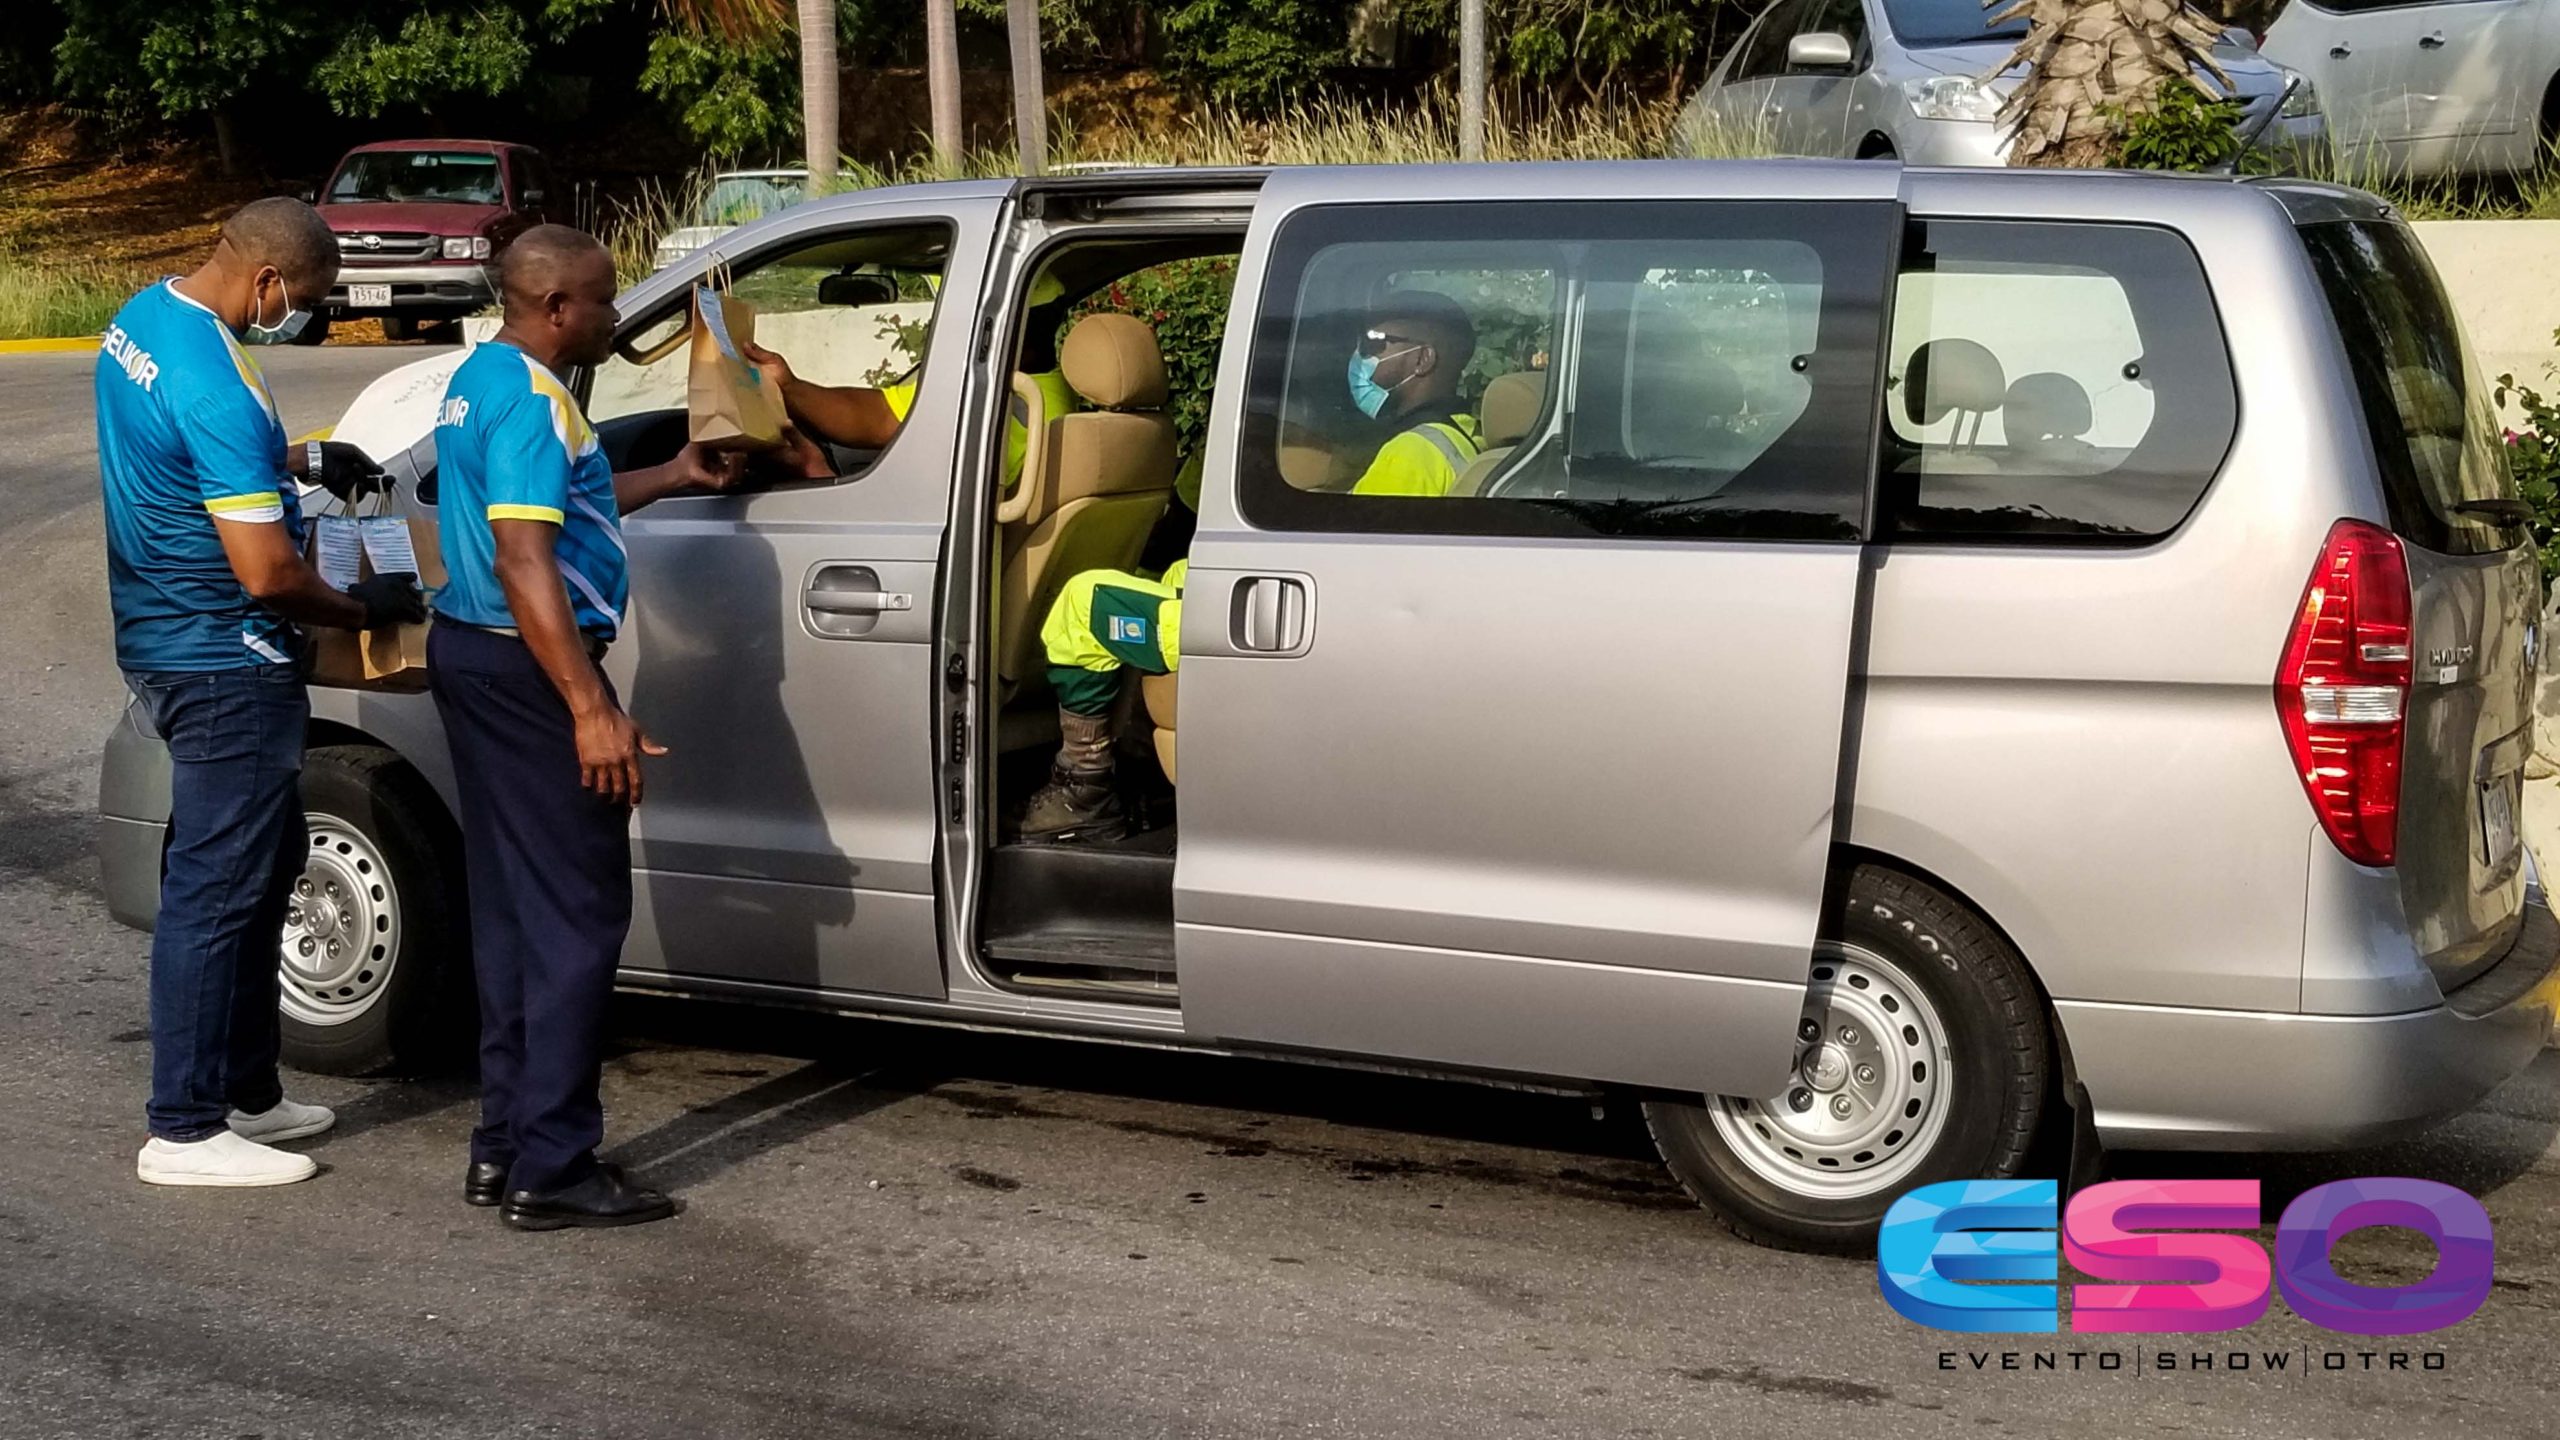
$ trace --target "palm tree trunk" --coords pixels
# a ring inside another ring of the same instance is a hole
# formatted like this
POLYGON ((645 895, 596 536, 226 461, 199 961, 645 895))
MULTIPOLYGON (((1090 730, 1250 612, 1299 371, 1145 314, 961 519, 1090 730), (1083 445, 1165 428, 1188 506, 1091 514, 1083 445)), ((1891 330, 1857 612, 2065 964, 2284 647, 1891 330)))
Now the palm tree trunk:
POLYGON ((1008 22, 1013 84, 1013 102, 1021 173, 1027 176, 1041 175, 1046 170, 1046 105, 1042 65, 1038 0, 1008 0, 1008 22))
POLYGON ((964 144, 956 34, 955 0, 926 0, 927 67, 932 131, 938 173, 953 177, 960 173, 964 144))
POLYGON ((833 189, 840 161, 839 129, 840 105, 837 48, 837 0, 798 0, 805 152, 812 194, 823 194, 833 189))

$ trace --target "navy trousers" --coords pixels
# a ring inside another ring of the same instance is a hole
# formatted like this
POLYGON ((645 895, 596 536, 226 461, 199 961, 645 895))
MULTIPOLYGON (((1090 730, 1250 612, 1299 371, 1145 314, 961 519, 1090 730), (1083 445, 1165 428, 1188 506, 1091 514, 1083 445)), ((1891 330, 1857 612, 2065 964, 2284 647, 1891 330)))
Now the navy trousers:
POLYGON ((169 749, 173 768, 170 831, 150 964, 150 1023, 154 1076, 146 1113, 151 1135, 178 1143, 201 1140, 223 1131, 229 1108, 258 1114, 283 1098, 279 1076, 279 947, 293 883, 301 872, 308 843, 298 786, 310 710, 298 667, 271 665, 216 672, 126 673, 127 683, 169 749))
POLYGON ((429 631, 429 681, 455 763, 480 1014, 481 1120, 471 1139, 471 1159, 509 1166, 509 1190, 550 1191, 592 1174, 604 1124, 599 1091, 603 1017, 632 914, 628 807, 604 799, 582 786, 572 716, 521 639, 447 623, 429 631))

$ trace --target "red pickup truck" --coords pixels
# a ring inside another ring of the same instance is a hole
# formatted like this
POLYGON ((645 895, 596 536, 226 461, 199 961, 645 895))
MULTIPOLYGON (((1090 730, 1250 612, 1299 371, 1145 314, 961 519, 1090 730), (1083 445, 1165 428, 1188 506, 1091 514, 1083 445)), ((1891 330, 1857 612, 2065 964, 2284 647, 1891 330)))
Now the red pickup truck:
POLYGON ((303 333, 304 343, 320 343, 330 321, 377 316, 390 339, 412 339, 427 325, 459 319, 492 304, 495 292, 489 261, 511 238, 546 218, 546 207, 561 199, 541 154, 527 145, 464 140, 404 140, 361 145, 342 158, 326 186, 311 197, 338 238, 342 270, 323 310, 303 333))

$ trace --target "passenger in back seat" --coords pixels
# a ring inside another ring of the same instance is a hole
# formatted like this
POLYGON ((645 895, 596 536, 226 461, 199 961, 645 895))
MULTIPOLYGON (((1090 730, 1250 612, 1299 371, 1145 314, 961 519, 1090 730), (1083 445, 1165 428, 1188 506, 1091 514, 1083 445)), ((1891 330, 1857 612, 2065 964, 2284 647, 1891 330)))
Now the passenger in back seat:
POLYGON ((1126 815, 1115 783, 1114 718, 1124 668, 1155 676, 1175 673, 1180 666, 1179 637, 1187 560, 1174 562, 1160 581, 1116 570, 1089 570, 1069 578, 1041 629, 1050 683, 1058 698, 1062 739, 1050 781, 1030 800, 1020 831, 1026 841, 1064 842, 1111 840, 1126 832, 1126 815))
POLYGON ((1353 494, 1444 497, 1485 447, 1477 417, 1456 411, 1460 380, 1477 344, 1473 318, 1456 301, 1434 292, 1408 291, 1392 295, 1380 304, 1350 360, 1349 379, 1355 403, 1372 418, 1397 424, 1399 431, 1380 450, 1351 490, 1353 494))

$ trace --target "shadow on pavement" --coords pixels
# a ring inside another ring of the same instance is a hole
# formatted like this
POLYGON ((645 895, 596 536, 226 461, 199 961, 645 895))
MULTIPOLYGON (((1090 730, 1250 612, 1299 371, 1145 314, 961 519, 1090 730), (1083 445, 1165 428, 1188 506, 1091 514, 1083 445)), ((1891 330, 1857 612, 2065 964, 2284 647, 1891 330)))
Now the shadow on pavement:
POLYGON ((882 1071, 852 1071, 815 1059, 804 1066, 731 1095, 692 1108, 653 1129, 610 1146, 602 1158, 640 1172, 652 1186, 678 1191, 702 1184, 733 1167, 838 1126, 920 1092, 923 1087, 879 1082, 882 1071))
MULTIPOLYGON (((1609 1100, 1604 1120, 1594 1122, 1591 1099, 1366 1070, 1024 1036, 1000 1035, 689 998, 625 995, 617 998, 610 1034, 624 1046, 671 1045, 792 1057, 840 1067, 832 1073, 851 1079, 853 1064, 875 1067, 861 1077, 875 1104, 907 1095, 991 1088, 1017 1087, 1228 1112, 1194 1122, 1203 1131, 1234 1129, 1239 1137, 1271 1117, 1292 1117, 1435 1139, 1488 1144, 1593 1158, 1657 1163, 1635 1107, 1622 1097, 1609 1100)), ((772 1083, 808 1083, 796 1071, 772 1083)))

